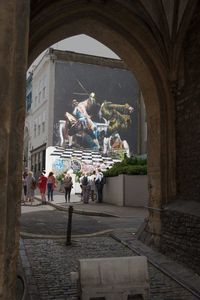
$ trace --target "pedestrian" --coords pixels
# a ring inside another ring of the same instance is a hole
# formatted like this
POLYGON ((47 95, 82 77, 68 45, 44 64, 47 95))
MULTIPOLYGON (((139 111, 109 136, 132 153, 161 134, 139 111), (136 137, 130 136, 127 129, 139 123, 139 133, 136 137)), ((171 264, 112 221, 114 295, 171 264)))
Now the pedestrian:
POLYGON ((64 178, 63 183, 65 191, 65 200, 66 202, 70 202, 71 188, 72 190, 73 184, 72 178, 69 173, 66 173, 64 178))
POLYGON ((47 179, 47 187, 48 197, 48 201, 54 201, 53 198, 53 192, 56 185, 56 181, 54 175, 54 173, 52 172, 50 172, 47 179))
POLYGON ((99 168, 98 171, 96 175, 95 182, 96 187, 97 189, 98 199, 98 203, 102 203, 103 199, 103 188, 105 181, 104 175, 103 174, 99 168))
POLYGON ((96 171, 93 171, 92 175, 90 176, 90 180, 91 194, 91 200, 94 201, 95 199, 96 190, 95 181, 96 175, 96 171))
POLYGON ((27 183, 26 179, 28 175, 28 170, 26 167, 22 175, 23 192, 22 195, 22 203, 25 203, 26 199, 27 191, 27 183))
POLYGON ((89 203, 90 189, 89 178, 86 172, 80 179, 81 186, 82 190, 82 195, 83 203, 87 204, 89 203))
POLYGON ((26 197, 26 202, 31 202, 31 205, 34 200, 35 189, 37 188, 36 180, 33 175, 33 172, 29 171, 28 174, 28 176, 26 178, 26 184, 27 188, 26 197))
POLYGON ((47 182, 47 177, 45 175, 46 173, 47 172, 43 171, 40 176, 38 180, 38 185, 40 192, 41 196, 42 204, 46 204, 46 195, 45 197, 47 182))

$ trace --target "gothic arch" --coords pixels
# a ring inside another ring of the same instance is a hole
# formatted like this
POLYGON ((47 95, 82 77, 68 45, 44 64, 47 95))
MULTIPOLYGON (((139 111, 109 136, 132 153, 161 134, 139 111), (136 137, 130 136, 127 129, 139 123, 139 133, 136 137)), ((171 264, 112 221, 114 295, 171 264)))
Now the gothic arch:
MULTIPOLYGON (((63 6, 58 4, 41 7, 41 11, 37 10, 37 15, 32 15, 30 26, 30 41, 29 64, 44 50, 52 44, 64 38, 83 33, 93 37, 107 46, 120 56, 134 74, 140 85, 144 98, 147 113, 148 135, 148 168, 150 197, 148 206, 156 208, 157 213, 168 201, 172 200, 176 193, 175 172, 175 142, 173 102, 169 84, 167 79, 166 68, 157 50, 155 41, 150 35, 143 22, 123 5, 118 5, 118 9, 111 3, 106 2, 109 7, 109 13, 102 9, 100 1, 90 1, 86 7, 85 4, 73 6, 72 4, 65 10, 67 6, 67 1, 62 1, 63 6)), ((156 231, 160 231, 157 227, 156 231)))
POLYGON ((175 178, 176 160, 174 101, 177 91, 178 71, 183 75, 184 71, 180 64, 183 41, 197 4, 197 0, 172 1, 164 0, 157 1, 141 0, 83 0, 79 1, 69 0, 8 0, 1 2, 0 18, 1 72, 1 127, 0 131, 1 145, 1 177, 2 183, 0 187, 1 200, 0 221, 0 298, 13 300, 15 292, 16 263, 18 254, 21 181, 23 142, 23 132, 25 113, 25 75, 27 62, 28 42, 29 44, 29 64, 46 48, 60 39, 82 33, 88 34, 108 46, 122 58, 135 75, 141 87, 145 100, 147 110, 148 132, 148 167, 150 194, 149 206, 153 206, 150 216, 152 225, 150 229, 152 233, 160 233, 160 219, 159 210, 176 195, 176 182, 175 178))

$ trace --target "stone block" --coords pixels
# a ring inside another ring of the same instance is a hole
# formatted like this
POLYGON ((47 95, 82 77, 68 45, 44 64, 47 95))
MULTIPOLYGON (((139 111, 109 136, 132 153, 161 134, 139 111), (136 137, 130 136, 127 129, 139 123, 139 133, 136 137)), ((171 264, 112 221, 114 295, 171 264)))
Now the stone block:
POLYGON ((102 299, 109 300, 121 300, 134 299, 149 300, 149 282, 147 265, 147 261, 146 257, 142 256, 135 256, 133 257, 123 257, 107 258, 87 259, 83 259, 79 260, 80 266, 80 277, 81 299, 84 300, 98 300, 102 299))

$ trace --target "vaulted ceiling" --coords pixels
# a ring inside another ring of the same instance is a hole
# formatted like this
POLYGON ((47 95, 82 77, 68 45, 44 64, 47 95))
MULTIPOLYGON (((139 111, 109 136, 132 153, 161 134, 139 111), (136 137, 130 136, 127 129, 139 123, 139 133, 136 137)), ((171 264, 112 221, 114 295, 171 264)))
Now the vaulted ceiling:
MULTIPOLYGON (((198 0, 125 0, 39 0, 31 0, 31 8, 30 15, 31 17, 30 32, 34 36, 36 30, 40 36, 44 35, 64 21, 66 24, 72 20, 87 17, 99 19, 104 22, 110 22, 111 26, 115 26, 117 31, 118 24, 123 27, 129 28, 129 32, 134 30, 136 21, 146 32, 149 38, 153 41, 152 45, 163 63, 169 70, 174 68, 175 62, 180 55, 181 48, 180 46, 184 38, 187 29, 197 4, 198 0)), ((141 40, 144 38, 142 35, 141 40)))

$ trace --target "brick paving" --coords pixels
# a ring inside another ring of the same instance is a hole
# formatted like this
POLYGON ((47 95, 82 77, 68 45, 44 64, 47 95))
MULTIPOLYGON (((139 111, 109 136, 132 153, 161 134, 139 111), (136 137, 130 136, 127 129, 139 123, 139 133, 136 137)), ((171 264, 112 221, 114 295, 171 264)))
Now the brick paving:
MULTIPOLYGON (((134 229, 127 229, 116 230, 116 226, 112 235, 107 234, 97 237, 78 237, 74 238, 72 246, 65 246, 65 241, 60 239, 25 239, 21 240, 20 247, 20 254, 25 277, 27 282, 27 289, 30 300, 52 300, 79 299, 78 288, 75 284, 71 282, 70 273, 78 270, 78 260, 84 258, 113 257, 130 256, 139 254, 147 256, 149 260, 155 262, 162 267, 174 275, 179 275, 178 277, 186 280, 191 287, 199 291, 199 277, 190 276, 190 273, 178 267, 178 265, 171 263, 165 258, 161 258, 160 255, 136 240, 133 235, 134 229)), ((148 263, 150 283, 150 300, 191 300, 200 299, 192 294, 179 284, 150 263, 148 263)), ((125 219, 131 216, 134 220, 136 227, 147 214, 147 210, 140 208, 122 208, 104 204, 100 205, 92 202, 88 205, 81 204, 79 197, 75 196, 72 197, 74 208, 78 213, 91 214, 95 213, 96 216, 104 214, 117 216, 121 217, 119 221, 123 223, 125 219)), ((62 194, 56 194, 53 205, 63 210, 68 210, 68 204, 64 203, 62 194)), ((46 211, 45 207, 37 206, 39 202, 35 201, 35 214, 42 210, 46 211)), ((33 211, 33 207, 26 207, 22 209, 28 214, 33 211)), ((54 209, 49 206, 49 216, 54 209)), ((102 217, 95 217, 99 222, 102 217)), ((105 219, 109 222, 109 218, 105 219)), ((106 226, 110 225, 105 223, 106 226)))
MULTIPOLYGON (((70 273, 78 270, 78 260, 82 258, 113 257, 128 256, 137 255, 132 251, 121 243, 109 236, 100 236, 102 237, 79 238, 74 241, 73 242, 72 246, 65 246, 65 242, 63 241, 31 239, 24 239, 21 243, 20 251, 22 259, 22 263, 27 281, 28 288, 31 300, 49 300, 54 299, 58 300, 73 299, 78 299, 78 287, 70 281, 70 273)), ((167 276, 149 263, 149 269, 151 300, 193 300, 198 299, 173 280, 167 276)), ((118 232, 118 236, 123 239, 128 237, 131 233, 124 235, 118 232)))

